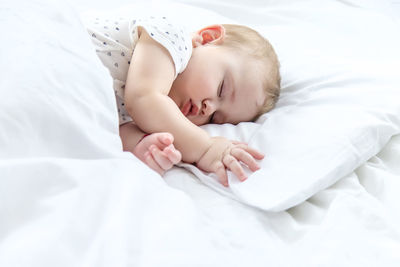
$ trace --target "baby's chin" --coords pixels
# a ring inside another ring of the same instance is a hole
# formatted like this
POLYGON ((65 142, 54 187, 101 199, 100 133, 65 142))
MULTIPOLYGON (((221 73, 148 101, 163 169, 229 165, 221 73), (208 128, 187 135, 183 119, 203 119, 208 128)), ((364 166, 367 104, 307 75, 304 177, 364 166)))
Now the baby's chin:
POLYGON ((195 118, 190 118, 188 117, 189 120, 194 124, 198 126, 201 126, 207 124, 207 122, 203 122, 203 123, 198 121, 198 120, 193 119, 195 118))

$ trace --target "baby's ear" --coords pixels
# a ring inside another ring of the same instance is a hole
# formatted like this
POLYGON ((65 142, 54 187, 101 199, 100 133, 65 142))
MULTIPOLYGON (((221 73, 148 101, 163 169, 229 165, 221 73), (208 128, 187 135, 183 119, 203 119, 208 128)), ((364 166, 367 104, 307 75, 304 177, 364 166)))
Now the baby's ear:
POLYGON ((214 44, 218 45, 223 43, 225 36, 225 29, 222 25, 218 24, 214 25, 211 25, 204 28, 194 33, 192 37, 192 43, 193 47, 195 47, 207 44, 214 44))

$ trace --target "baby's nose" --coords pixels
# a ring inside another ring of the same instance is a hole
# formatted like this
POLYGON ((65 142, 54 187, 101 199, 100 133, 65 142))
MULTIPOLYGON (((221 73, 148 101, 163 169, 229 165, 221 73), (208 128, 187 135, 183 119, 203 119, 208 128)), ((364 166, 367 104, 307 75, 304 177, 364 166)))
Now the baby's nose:
POLYGON ((214 109, 210 101, 209 100, 205 100, 202 102, 202 106, 201 113, 203 116, 210 116, 214 111, 214 109))

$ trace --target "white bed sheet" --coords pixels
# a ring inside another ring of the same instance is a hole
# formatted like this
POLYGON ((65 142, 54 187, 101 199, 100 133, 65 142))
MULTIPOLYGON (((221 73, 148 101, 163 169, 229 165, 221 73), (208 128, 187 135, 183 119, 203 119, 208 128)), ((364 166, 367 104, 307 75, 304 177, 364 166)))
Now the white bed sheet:
POLYGON ((348 175, 332 186, 318 193, 301 204, 286 211, 278 212, 267 212, 252 208, 230 199, 210 190, 194 176, 189 180, 185 172, 167 174, 166 180, 168 184, 189 194, 196 205, 223 235, 223 239, 232 247, 239 248, 246 256, 245 250, 260 251, 253 264, 247 266, 263 266, 267 265, 278 266, 397 266, 400 261, 399 251, 400 247, 400 209, 398 204, 400 199, 400 168, 398 163, 400 158, 400 136, 395 136, 379 154, 373 157, 354 172, 348 175))
MULTIPOLYGON (((65 146, 55 146, 57 140, 47 140, 53 145, 36 150, 42 144, 38 129, 48 116, 41 119, 34 116, 30 131, 38 135, 12 140, 12 134, 20 132, 17 123, 6 120, 8 113, 2 108, 1 122, 8 126, 15 126, 11 132, 6 128, 1 128, 0 177, 0 266, 244 266, 397 266, 400 261, 400 164, 400 135, 394 136, 378 154, 328 188, 320 191, 305 201, 285 211, 270 212, 251 207, 221 194, 207 186, 183 168, 175 168, 166 174, 164 180, 128 154, 119 152, 120 145, 115 137, 117 127, 111 123, 112 118, 97 118, 97 111, 87 114, 97 122, 86 126, 78 124, 57 124, 61 130, 71 126, 71 131, 56 133, 65 138, 65 146), (96 134, 90 139, 85 135, 98 125, 106 125, 108 130, 96 134), (20 144, 29 144, 26 157, 21 156, 25 147, 20 144), (75 145, 72 140, 78 140, 82 150, 70 146, 75 145), (78 126, 84 128, 83 133, 76 130, 78 126)), ((341 1, 350 6, 387 12, 386 2, 372 1, 341 1)), ((241 7, 246 10, 245 14, 258 14, 257 9, 268 3, 254 0, 252 4, 230 1, 224 4, 227 9, 241 7)), ((204 1, 196 3, 217 12, 220 6, 211 1, 204 1)), ((5 74, 0 89, 3 96, 10 96, 4 85, 10 85, 5 74)), ((81 10, 92 6, 89 1, 79 5, 81 10)), ((0 3, 0 13, 8 14, 6 8, 0 3)), ((87 102, 91 92, 81 94, 87 102)), ((33 0, 31 4, 41 4, 44 0, 33 0)), ((39 7, 45 11, 53 7, 49 5, 39 7)), ((97 109, 103 111, 98 98, 97 109)), ((107 2, 101 2, 97 5, 107 6, 107 2)), ((72 55, 80 55, 75 51, 70 51, 72 55)), ((71 21, 67 16, 60 20, 71 21)), ((99 87, 108 81, 98 82, 99 87)), ((291 1, 279 2, 285 5, 291 1)))

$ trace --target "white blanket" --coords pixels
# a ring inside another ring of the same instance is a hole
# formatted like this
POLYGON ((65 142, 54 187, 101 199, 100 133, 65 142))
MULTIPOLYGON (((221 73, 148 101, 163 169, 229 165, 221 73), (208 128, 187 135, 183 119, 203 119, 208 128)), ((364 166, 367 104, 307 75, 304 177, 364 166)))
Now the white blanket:
MULTIPOLYGON (((249 24, 264 34, 275 46, 282 63, 283 88, 282 97, 275 110, 254 123, 204 127, 211 133, 247 141, 267 154, 260 171, 251 176, 246 183, 240 184, 231 176, 231 189, 223 191, 213 178, 188 165, 169 171, 163 179, 129 153, 123 153, 118 135, 118 119, 110 78, 95 54, 80 20, 80 10, 106 8, 115 3, 88 1, 71 5, 60 1, 41 0, 5 1, 0 2, 0 30, 4 37, 0 45, 0 243, 0 266, 297 266, 397 266, 400 261, 400 214, 398 205, 400 188, 399 81, 399 25, 384 1, 270 1, 265 2, 185 1, 191 5, 169 4, 165 12, 181 12, 190 27, 197 27, 202 22, 233 22, 249 24)), ((120 4, 133 4, 120 0, 120 4)))

